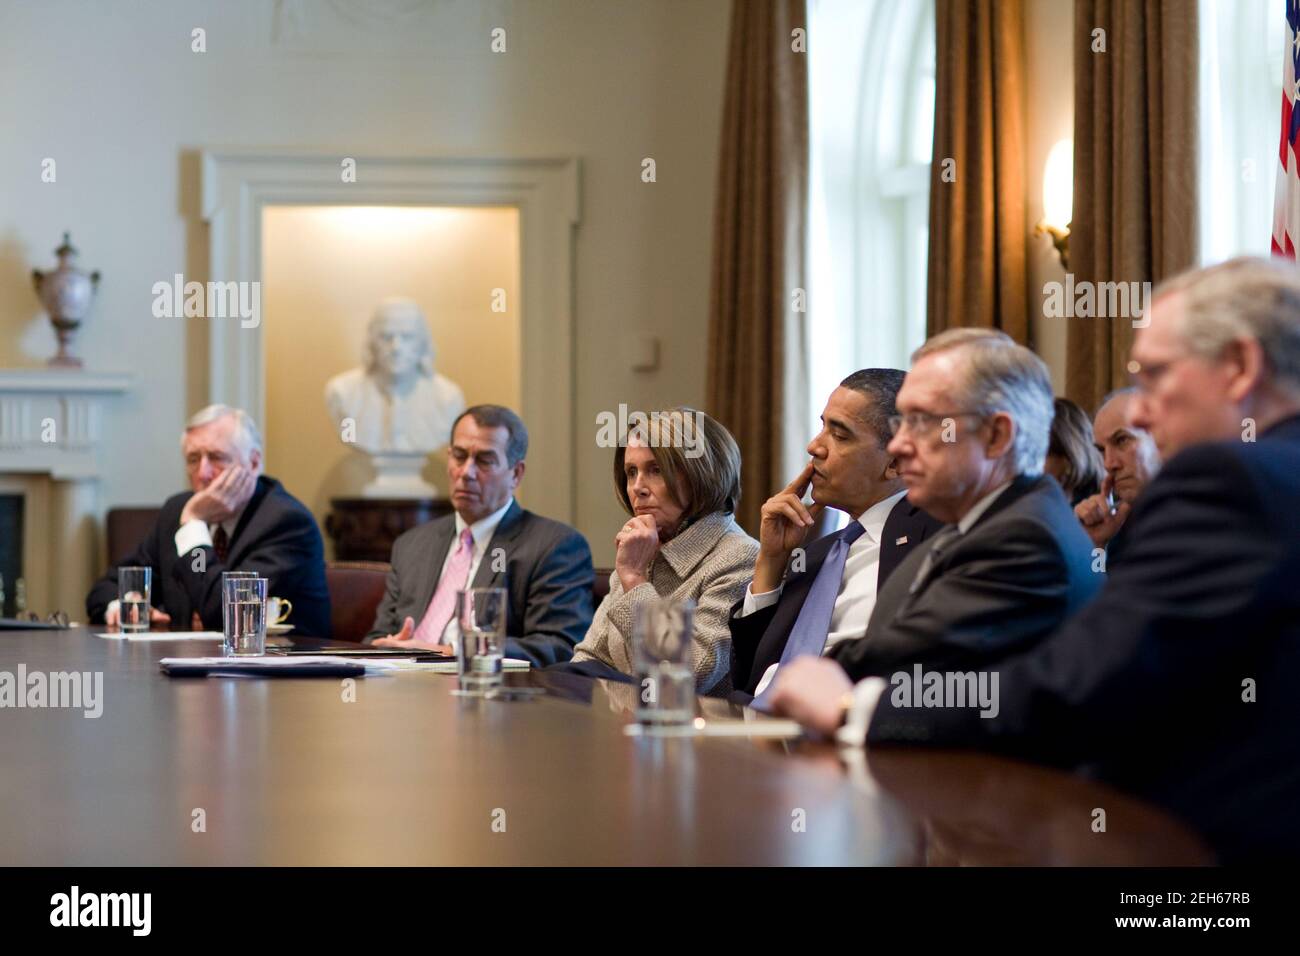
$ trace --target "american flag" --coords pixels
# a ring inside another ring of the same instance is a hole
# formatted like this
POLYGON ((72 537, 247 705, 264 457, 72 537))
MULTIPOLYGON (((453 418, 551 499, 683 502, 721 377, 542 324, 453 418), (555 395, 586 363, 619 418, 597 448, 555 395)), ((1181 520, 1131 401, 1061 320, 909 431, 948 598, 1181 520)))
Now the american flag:
POLYGON ((1296 108, 1300 93, 1297 87, 1297 77, 1300 73, 1300 0, 1287 0, 1286 16, 1288 45, 1284 58, 1284 68, 1280 146, 1280 165, 1276 181, 1274 218, 1272 234, 1272 251, 1276 255, 1296 260, 1295 238, 1300 235, 1300 168, 1297 161, 1297 140, 1300 135, 1300 108, 1296 108))

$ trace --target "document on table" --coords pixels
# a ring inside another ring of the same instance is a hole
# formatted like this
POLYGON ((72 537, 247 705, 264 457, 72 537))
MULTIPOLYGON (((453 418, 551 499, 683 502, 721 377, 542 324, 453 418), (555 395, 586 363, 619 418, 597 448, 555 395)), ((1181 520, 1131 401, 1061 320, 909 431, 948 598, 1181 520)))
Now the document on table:
MULTIPOLYGON (((391 663, 394 670, 409 671, 416 671, 440 674, 458 674, 458 664, 454 661, 419 661, 408 659, 395 659, 384 663, 391 663)), ((528 670, 531 666, 529 660, 505 658, 503 662, 503 671, 511 672, 528 670)), ((351 658, 355 660, 369 661, 364 658, 351 658)))
POLYGON ((196 640, 219 641, 223 640, 223 632, 207 631, 194 631, 192 632, 135 632, 131 633, 117 632, 97 632, 95 636, 102 638, 113 640, 144 641, 187 641, 196 640))
POLYGON ((160 659, 160 669, 170 676, 234 676, 238 677, 277 676, 349 676, 366 675, 385 671, 387 662, 371 662, 322 656, 305 657, 266 656, 170 657, 160 659))

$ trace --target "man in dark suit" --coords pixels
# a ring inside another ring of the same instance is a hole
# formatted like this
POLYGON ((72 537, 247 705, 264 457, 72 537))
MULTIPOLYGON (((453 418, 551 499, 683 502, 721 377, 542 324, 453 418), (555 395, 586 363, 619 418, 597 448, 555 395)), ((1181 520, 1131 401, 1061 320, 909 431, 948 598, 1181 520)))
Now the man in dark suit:
MULTIPOLYGON (((122 565, 152 567, 151 624, 176 629, 223 629, 222 571, 252 570, 268 579, 268 595, 292 601, 290 620, 299 634, 329 636, 330 614, 321 535, 312 514, 275 479, 262 475, 262 442, 254 422, 244 411, 215 404, 197 413, 189 422, 182 437, 182 450, 192 491, 173 496, 163 505, 154 528, 122 565)), ((91 588, 86 604, 90 622, 119 625, 117 568, 112 568, 91 588)))
POLYGON ((1291 263, 1244 258, 1182 275, 1158 290, 1131 352, 1138 391, 1131 420, 1151 432, 1165 465, 1139 498, 1126 522, 1133 534, 1123 562, 1111 569, 1099 597, 1046 641, 1001 663, 997 712, 986 715, 953 702, 917 708, 877 677, 862 681, 852 692, 843 673, 805 666, 789 673, 776 708, 847 744, 900 742, 999 750, 1060 766, 1088 768, 1095 776, 1167 807, 1200 830, 1225 861, 1271 858, 1294 860, 1300 848, 1300 596, 1300 305, 1300 274, 1291 263))
POLYGON ((831 395, 822 415, 823 428, 807 446, 811 461, 794 481, 762 506, 760 549, 749 588, 731 612, 733 698, 741 702, 763 693, 774 678, 779 665, 801 655, 827 653, 841 641, 863 634, 881 587, 905 556, 942 525, 906 499, 894 458, 886 452, 889 417, 896 412, 895 401, 905 373, 894 369, 863 369, 847 377, 831 395), (801 549, 804 538, 827 506, 846 512, 852 521, 847 528, 822 537, 801 549), (801 498, 811 486, 813 505, 805 507, 801 498))
POLYGON ((1090 563, 1091 547, 1060 488, 1043 470, 1054 405, 1047 368, 1039 358, 1001 333, 960 328, 935 337, 919 349, 899 395, 888 452, 896 458, 911 502, 950 524, 906 558, 882 590, 865 637, 839 645, 830 655, 853 678, 914 666, 981 666, 1040 640, 1093 596, 1100 582, 1090 563))
POLYGON ((524 473, 528 438, 524 423, 509 408, 481 404, 467 410, 454 422, 448 456, 448 474, 454 513, 408 531, 395 541, 386 591, 368 639, 377 646, 431 648, 452 654, 457 631, 453 622, 456 592, 467 587, 505 587, 508 607, 506 656, 525 659, 540 667, 568 660, 591 624, 593 571, 589 545, 573 527, 524 511, 512 497, 524 473))
POLYGON ((1094 418, 1094 444, 1102 456, 1106 473, 1101 492, 1082 501, 1076 506, 1075 513, 1096 548, 1105 549, 1107 568, 1121 560, 1129 538, 1124 524, 1138 496, 1159 470, 1161 460, 1153 438, 1146 430, 1133 426, 1128 413, 1137 389, 1131 387, 1114 391, 1104 399, 1094 418))

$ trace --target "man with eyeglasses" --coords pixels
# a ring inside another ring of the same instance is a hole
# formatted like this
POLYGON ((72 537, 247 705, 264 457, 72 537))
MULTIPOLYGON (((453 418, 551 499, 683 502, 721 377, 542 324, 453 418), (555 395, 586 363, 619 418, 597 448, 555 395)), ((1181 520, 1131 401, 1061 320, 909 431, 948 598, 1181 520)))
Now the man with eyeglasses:
MULTIPOLYGON (((865 636, 834 647, 827 666, 853 679, 893 673, 919 664, 927 668, 981 668, 1041 639, 1092 597, 1100 581, 1091 568, 1091 547, 1058 484, 1043 471, 1054 407, 1048 372, 1042 360, 998 331, 958 328, 935 337, 918 350, 899 394, 887 452, 895 459, 910 502, 948 525, 904 561, 880 592, 865 636)), ((783 694, 781 675, 774 688, 774 705, 783 694)))
POLYGON ((499 587, 507 589, 507 657, 526 659, 539 668, 568 660, 591 624, 593 568, 587 540, 572 527, 522 509, 512 497, 524 475, 528 438, 524 423, 512 410, 496 405, 476 405, 464 411, 453 424, 446 466, 454 512, 403 533, 394 543, 386 592, 367 640, 380 647, 425 648, 451 654, 456 630, 452 624, 457 591, 472 587, 499 587))
POLYGON ((1300 272, 1292 262, 1245 257, 1175 277, 1155 291, 1147 325, 1138 332, 1128 365, 1137 388, 1128 419, 1152 435, 1164 464, 1126 519, 1133 535, 1124 560, 1110 571, 1099 596, 1047 640, 1001 663, 999 712, 989 718, 966 706, 910 707, 880 679, 864 679, 841 706, 852 685, 842 672, 804 661, 780 683, 777 709, 846 744, 902 742, 996 750, 1061 766, 1086 768, 1097 777, 1165 806, 1198 828, 1225 862, 1267 859, 1294 861, 1300 851, 1300 590, 1300 328, 1300 272))

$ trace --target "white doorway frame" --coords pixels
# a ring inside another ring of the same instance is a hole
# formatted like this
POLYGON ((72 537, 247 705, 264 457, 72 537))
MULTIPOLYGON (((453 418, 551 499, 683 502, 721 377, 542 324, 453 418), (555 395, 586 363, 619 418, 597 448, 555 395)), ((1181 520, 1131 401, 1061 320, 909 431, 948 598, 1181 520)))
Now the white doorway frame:
MULTIPOLYGON (((221 149, 202 154, 202 214, 210 229, 209 282, 262 281, 262 212, 266 206, 321 205, 515 206, 520 212, 520 328, 521 414, 530 431, 529 469, 536 477, 526 485, 530 509, 570 524, 576 519, 574 348, 574 232, 580 220, 580 171, 578 158, 483 158, 356 156, 296 151, 221 149), (343 182, 344 158, 355 160, 355 182, 343 182)), ((265 360, 260 327, 244 328, 238 318, 209 318, 209 398, 246 409, 260 422, 265 422, 265 360)))

